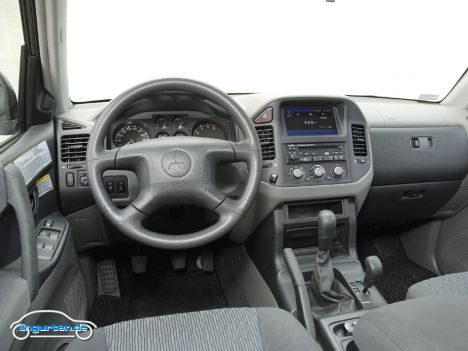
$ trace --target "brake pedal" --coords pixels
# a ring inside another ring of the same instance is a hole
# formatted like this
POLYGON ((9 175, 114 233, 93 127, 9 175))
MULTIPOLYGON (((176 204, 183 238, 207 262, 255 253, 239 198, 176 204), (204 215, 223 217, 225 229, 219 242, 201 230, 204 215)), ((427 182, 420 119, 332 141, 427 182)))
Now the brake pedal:
POLYGON ((171 259, 172 267, 175 271, 179 271, 187 269, 186 268, 186 255, 185 251, 180 251, 182 252, 173 252, 171 255, 171 259))
POLYGON ((141 274, 146 272, 147 264, 147 256, 132 256, 131 259, 132 265, 132 269, 134 274, 141 274))
POLYGON ((121 297, 120 292, 117 275, 116 265, 114 259, 109 259, 97 262, 97 278, 98 282, 97 287, 97 296, 106 295, 121 297))

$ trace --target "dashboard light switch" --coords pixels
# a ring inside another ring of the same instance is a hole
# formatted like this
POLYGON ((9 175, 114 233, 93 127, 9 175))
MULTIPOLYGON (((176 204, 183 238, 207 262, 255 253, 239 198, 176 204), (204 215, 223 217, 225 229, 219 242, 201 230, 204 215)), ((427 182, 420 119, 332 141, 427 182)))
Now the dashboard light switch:
POLYGON ((75 183, 75 179, 74 174, 75 173, 69 172, 67 173, 66 174, 66 183, 67 187, 74 187, 75 183))

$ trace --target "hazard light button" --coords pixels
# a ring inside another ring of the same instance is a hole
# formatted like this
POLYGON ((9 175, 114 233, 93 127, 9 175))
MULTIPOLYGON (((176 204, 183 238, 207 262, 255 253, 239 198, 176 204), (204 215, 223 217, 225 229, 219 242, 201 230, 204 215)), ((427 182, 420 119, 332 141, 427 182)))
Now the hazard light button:
POLYGON ((258 115, 253 120, 255 124, 259 124, 270 123, 273 119, 273 109, 270 107, 269 107, 264 110, 258 115))

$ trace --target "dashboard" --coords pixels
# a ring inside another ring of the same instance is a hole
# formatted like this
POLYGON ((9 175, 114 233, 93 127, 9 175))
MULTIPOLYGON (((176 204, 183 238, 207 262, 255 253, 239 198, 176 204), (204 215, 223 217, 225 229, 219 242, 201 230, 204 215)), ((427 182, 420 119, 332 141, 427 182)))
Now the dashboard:
MULTIPOLYGON (((361 223, 398 222, 454 213, 468 200, 468 188, 461 184, 468 170, 468 142, 465 110, 431 104, 370 98, 353 98, 342 96, 281 96, 257 94, 233 95, 256 129, 262 149, 262 177, 256 200, 242 222, 233 231, 232 235, 240 240, 251 233, 266 218, 284 204, 341 199, 353 199, 361 223)), ((161 97, 151 97, 132 106, 108 130, 108 147, 113 148, 146 139, 190 136, 209 137, 236 141, 243 138, 225 111, 206 101, 174 92, 161 97)), ((83 216, 98 218, 92 211, 93 200, 86 179, 86 145, 93 126, 106 104, 93 103, 79 106, 57 117, 57 139, 59 163, 58 175, 61 201, 64 212, 81 220, 83 216)), ((119 205, 126 205, 138 191, 138 185, 132 173, 116 170, 103 176, 109 184, 110 196, 119 205)), ((232 178, 228 190, 236 189, 238 183, 242 184, 242 174, 231 168, 222 172, 222 179, 232 178)))
POLYGON ((120 119, 113 124, 109 133, 110 147, 113 148, 121 147, 125 145, 145 140, 159 138, 192 136, 197 137, 203 137, 227 140, 235 140, 236 134, 232 124, 230 120, 196 111, 151 111, 149 112, 142 112, 132 116, 120 119))

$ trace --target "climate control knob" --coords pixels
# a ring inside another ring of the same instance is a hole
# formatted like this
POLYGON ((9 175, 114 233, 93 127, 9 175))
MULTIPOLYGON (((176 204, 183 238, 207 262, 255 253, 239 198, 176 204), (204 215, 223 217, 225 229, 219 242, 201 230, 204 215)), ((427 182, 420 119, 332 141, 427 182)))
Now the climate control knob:
POLYGON ((320 178, 324 176, 325 172, 324 168, 323 167, 319 165, 316 165, 311 168, 311 176, 315 178, 320 178))
POLYGON ((296 167, 291 169, 291 174, 294 178, 299 179, 303 177, 303 169, 299 167, 296 167))
POLYGON ((344 170, 342 166, 338 165, 332 167, 332 172, 335 177, 340 177, 344 174, 344 170))

